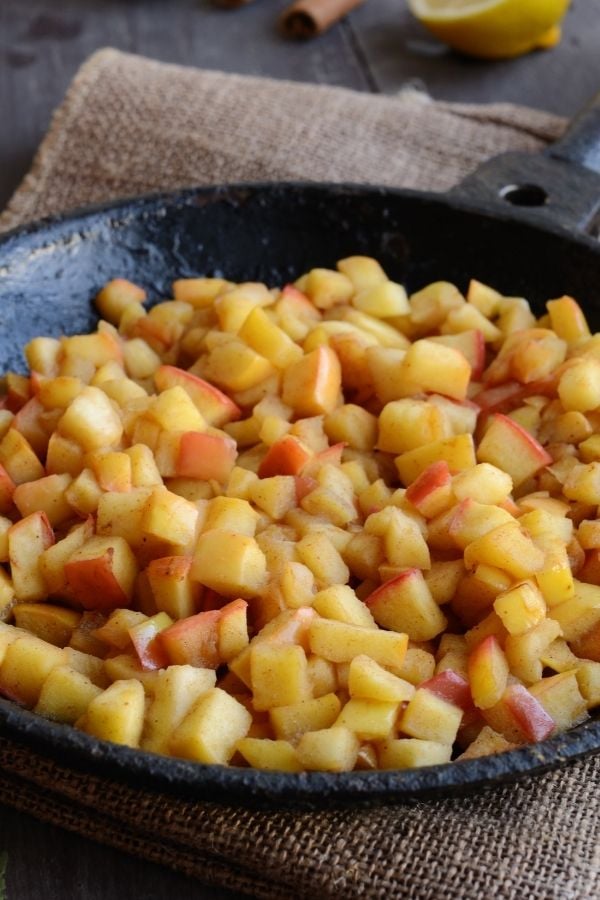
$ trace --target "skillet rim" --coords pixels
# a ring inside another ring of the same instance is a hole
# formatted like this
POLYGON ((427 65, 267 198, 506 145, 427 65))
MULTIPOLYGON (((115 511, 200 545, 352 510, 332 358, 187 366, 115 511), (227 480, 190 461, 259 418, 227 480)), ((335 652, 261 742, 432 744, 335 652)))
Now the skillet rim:
MULTIPOLYGON (((341 773, 310 772, 297 774, 193 763, 98 740, 72 728, 45 719, 4 699, 0 699, 0 733, 30 748, 82 770, 123 781, 131 785, 217 802, 266 805, 295 803, 313 807, 341 804, 392 802, 415 797, 427 798, 461 794, 539 774, 600 751, 600 720, 591 720, 555 737, 500 754, 465 761, 415 769, 341 773)), ((600 257, 600 244, 590 236, 541 217, 534 211, 509 206, 496 199, 476 202, 460 195, 460 189, 444 193, 347 182, 340 183, 294 181, 286 182, 244 182, 198 186, 133 196, 86 206, 31 222, 0 234, 0 289, 3 249, 13 252, 47 237, 46 247, 69 233, 85 236, 85 229, 97 219, 115 219, 115 225, 125 224, 128 218, 167 207, 191 206, 199 195, 220 202, 249 193, 307 192, 317 194, 394 197, 488 218, 505 223, 517 222, 580 246, 600 257)))

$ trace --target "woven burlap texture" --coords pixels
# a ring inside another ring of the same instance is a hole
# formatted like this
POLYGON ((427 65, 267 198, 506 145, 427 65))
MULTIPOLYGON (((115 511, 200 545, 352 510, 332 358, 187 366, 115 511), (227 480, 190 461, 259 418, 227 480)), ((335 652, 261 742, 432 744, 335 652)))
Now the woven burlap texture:
MULTIPOLYGON (((460 799, 446 799, 373 808, 310 812, 287 809, 268 812, 174 799, 71 770, 0 737, 0 800, 55 824, 188 873, 201 880, 265 898, 395 898, 487 900, 578 900, 600 897, 600 832, 596 799, 600 785, 600 764, 593 759, 545 776, 460 799)), ((511 149, 535 150, 560 133, 564 122, 546 114, 502 104, 483 107, 435 103, 413 90, 388 98, 343 90, 196 71, 160 64, 108 50, 96 54, 78 74, 26 179, 1 220, 5 229, 44 215, 119 196, 202 183, 271 179, 299 179, 370 182, 439 190, 449 187, 489 155, 511 149)))

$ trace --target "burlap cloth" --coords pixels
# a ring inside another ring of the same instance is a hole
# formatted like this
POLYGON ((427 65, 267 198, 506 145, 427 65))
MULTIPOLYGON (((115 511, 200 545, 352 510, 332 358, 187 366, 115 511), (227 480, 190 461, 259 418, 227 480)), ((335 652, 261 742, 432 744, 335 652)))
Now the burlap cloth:
MULTIPOLYGON (((47 821, 187 873, 204 882, 267 898, 373 898, 557 900, 600 897, 599 806, 600 760, 592 759, 517 785, 488 790, 466 799, 445 799, 355 810, 301 811, 275 809, 268 812, 186 801, 138 790, 64 768, 0 737, 0 800, 47 821)), ((84 65, 55 117, 32 170, 0 220, 4 229, 50 213, 117 196, 225 180, 296 179, 373 182, 444 190, 490 154, 510 149, 535 149, 561 132, 562 121, 546 114, 505 105, 478 107, 435 103, 412 90, 392 98, 354 93, 348 90, 268 81, 168 66, 105 50, 84 65)))

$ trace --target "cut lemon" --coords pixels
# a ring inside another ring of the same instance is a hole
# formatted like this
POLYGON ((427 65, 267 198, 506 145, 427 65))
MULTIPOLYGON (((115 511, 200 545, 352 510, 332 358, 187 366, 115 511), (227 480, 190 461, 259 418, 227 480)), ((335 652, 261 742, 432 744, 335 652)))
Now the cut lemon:
POLYGON ((570 0, 408 0, 409 7, 416 18, 438 38, 456 50, 472 56, 494 59, 518 56, 534 49, 554 46, 560 39, 560 23, 570 4, 570 0))

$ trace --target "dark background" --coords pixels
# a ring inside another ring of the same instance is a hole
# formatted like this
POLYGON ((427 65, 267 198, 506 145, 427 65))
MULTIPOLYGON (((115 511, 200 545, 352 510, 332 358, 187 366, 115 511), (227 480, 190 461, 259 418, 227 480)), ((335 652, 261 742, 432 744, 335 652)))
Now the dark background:
MULTIPOLYGON (((550 52, 536 53, 513 61, 488 63, 462 59, 436 44, 409 15, 402 0, 370 0, 327 34, 308 43, 290 43, 279 36, 274 23, 287 0, 258 0, 235 12, 214 8, 205 0, 0 0, 0 209, 5 204, 27 170, 51 118, 79 64, 98 47, 111 46, 174 63, 274 77, 341 85, 365 91, 393 93, 409 81, 424 87, 436 98, 466 102, 508 101, 530 105, 571 117, 600 87, 600 0, 575 0, 566 21, 562 43, 550 52)), ((232 897, 232 893, 204 887, 182 876, 37 822, 25 815, 0 807, 0 853, 8 853, 6 881, 7 900, 119 900, 139 897, 148 900, 183 900, 232 897)))

